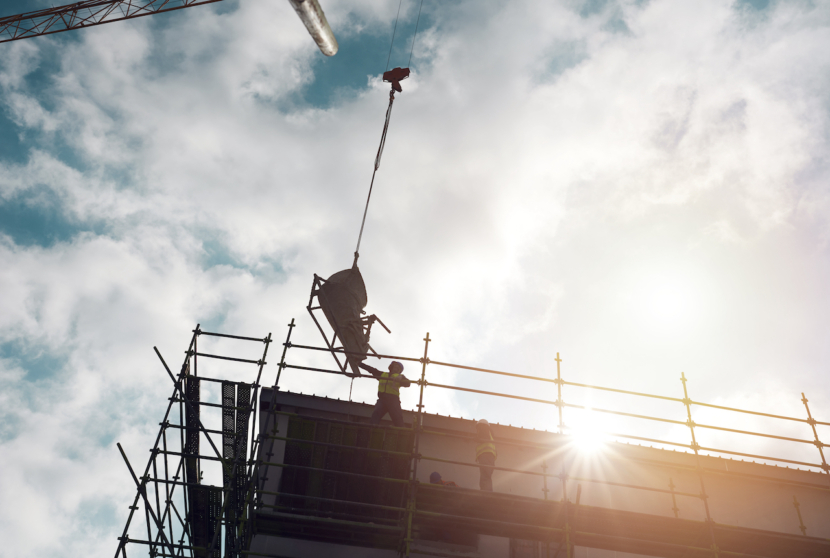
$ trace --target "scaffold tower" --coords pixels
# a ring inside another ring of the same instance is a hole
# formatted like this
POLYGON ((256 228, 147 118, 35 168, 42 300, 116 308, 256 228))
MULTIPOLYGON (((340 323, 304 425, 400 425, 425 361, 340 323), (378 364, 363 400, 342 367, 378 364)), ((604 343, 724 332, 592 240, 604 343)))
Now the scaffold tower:
POLYGON ((256 338, 205 332, 196 326, 179 373, 175 375, 155 350, 174 387, 148 462, 139 477, 119 445, 137 491, 115 557, 129 555, 211 557, 281 556, 262 550, 265 538, 291 538, 381 549, 403 556, 459 556, 422 546, 423 539, 451 531, 458 540, 484 535, 538 544, 543 557, 573 557, 577 546, 667 557, 746 557, 767 558, 830 556, 830 537, 822 536, 826 518, 815 518, 816 509, 830 510, 830 471, 818 430, 830 424, 814 418, 803 393, 804 418, 705 403, 691 398, 685 373, 679 376, 683 397, 652 394, 565 380, 557 352, 555 375, 541 377, 432 360, 429 356, 432 340, 427 333, 422 356, 374 355, 416 364, 420 371, 417 408, 406 412, 407 427, 369 424, 367 414, 342 401, 343 413, 327 398, 281 392, 279 382, 288 369, 295 374, 342 374, 293 358, 305 353, 346 351, 291 342, 295 323, 291 320, 271 386, 261 385, 271 336, 256 338), (472 431, 447 426, 465 421, 424 412, 425 396, 433 389, 459 391, 486 398, 505 398, 550 409, 558 421, 556 432, 524 432, 510 426, 495 441, 500 447, 522 449, 536 466, 524 469, 500 465, 494 469, 538 484, 537 496, 436 486, 423 481, 424 462, 478 469, 479 463, 435 452, 436 440, 472 441, 472 431), (670 424, 688 430, 688 442, 644 436, 639 432, 608 432, 609 439, 658 446, 647 454, 631 452, 626 461, 667 472, 660 485, 587 476, 563 463, 551 463, 572 438, 566 419, 569 409, 584 410, 587 406, 565 400, 565 390, 609 393, 664 402, 678 410, 667 418, 626 409, 593 407, 590 411, 617 417, 670 424), (795 533, 747 527, 725 521, 719 502, 732 498, 730 489, 741 484, 788 495, 775 503, 776 513, 788 507, 795 533), (428 380, 428 371, 435 366, 549 385, 556 393, 555 399, 503 393, 428 380), (737 446, 722 448, 700 444, 700 432, 705 430, 815 447, 817 460, 807 461, 783 455, 755 454, 737 446), (797 424, 812 436, 798 437, 695 422, 695 410, 704 408, 767 419, 774 423, 797 424), (588 505, 585 494, 593 486, 662 498, 670 514, 588 505), (200 352, 196 344, 204 337, 222 341, 264 345, 259 359, 200 352), (206 360, 249 368, 247 380, 241 371, 231 379, 204 375, 196 365, 206 360), (329 411, 313 415, 296 410, 310 402, 329 405, 329 411), (767 465, 746 464, 733 458, 756 460, 767 465), (805 519, 805 501, 809 501, 810 515, 805 519))

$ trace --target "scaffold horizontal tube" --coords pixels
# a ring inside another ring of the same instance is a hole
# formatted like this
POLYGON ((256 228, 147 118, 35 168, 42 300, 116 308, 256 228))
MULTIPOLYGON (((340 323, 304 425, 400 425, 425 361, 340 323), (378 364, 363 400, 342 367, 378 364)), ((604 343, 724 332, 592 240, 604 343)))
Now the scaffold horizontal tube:
POLYGON ((203 382, 223 383, 230 384, 237 386, 242 385, 254 387, 257 386, 258 388, 258 384, 254 383, 242 382, 218 379, 205 376, 186 375, 182 376, 181 374, 177 375, 186 379, 197 379, 203 382))
MULTIPOLYGON (((189 428, 183 425, 175 424, 167 424, 166 427, 176 429, 186 430, 189 428)), ((224 431, 218 430, 205 428, 204 431, 205 432, 212 434, 222 435, 224 431)), ((182 400, 176 399, 173 401, 180 401, 182 400)), ((194 455, 193 457, 198 457, 194 455)))
POLYGON ((260 342, 267 344, 271 342, 271 340, 267 338, 257 338, 251 337, 217 333, 213 332, 209 332, 201 330, 193 330, 199 335, 203 335, 226 338, 249 341, 260 342))
POLYGON ((284 344, 290 348, 319 351, 330 353, 334 352, 340 354, 354 356, 371 357, 398 360, 402 360, 412 362, 421 362, 420 358, 370 353, 352 352, 341 349, 333 349, 296 344, 290 343, 284 344))
POLYGON ((294 443, 305 444, 309 444, 326 447, 334 447, 342 449, 368 451, 410 458, 412 457, 411 453, 405 452, 400 452, 382 449, 348 445, 313 441, 296 438, 292 438, 270 435, 268 438, 294 443))
POLYGON ((369 524, 376 525, 376 524, 397 525, 399 519, 380 518, 364 515, 357 513, 337 512, 326 510, 321 510, 275 505, 261 504, 258 509, 267 508, 277 510, 282 510, 283 513, 292 513, 292 515, 296 515, 304 517, 314 517, 339 518, 347 520, 354 518, 356 522, 369 524))
POLYGON ((772 414, 736 408, 734 408, 689 400, 690 404, 695 405, 708 407, 717 409, 749 414, 771 418, 800 422, 805 423, 810 423, 807 419, 798 418, 772 414))
POLYGON ((427 363, 436 365, 449 367, 473 371, 519 378, 539 381, 556 384, 558 381, 554 379, 512 373, 463 365, 455 364, 432 360, 427 363))
POLYGON ((190 352, 189 354, 202 357, 224 360, 244 363, 261 365, 268 364, 264 362, 259 360, 244 359, 233 357, 228 357, 224 356, 205 353, 194 352, 190 352))
POLYGON ((124 538, 122 537, 118 537, 119 540, 126 539, 126 543, 134 543, 147 545, 154 546, 171 546, 175 548, 203 551, 207 550, 205 547, 170 543, 152 542, 144 540, 139 539, 135 539, 128 537, 124 538))
POLYGON ((666 396, 662 396, 653 394, 642 393, 631 391, 614 388, 610 388, 573 382, 562 380, 562 384, 577 387, 625 394, 646 397, 659 399, 681 403, 683 403, 683 399, 666 396))
POLYGON ((522 527, 535 529, 552 533, 564 533, 565 530, 559 528, 508 522, 497 520, 460 516, 436 512, 431 512, 415 509, 414 512, 417 515, 421 515, 449 519, 453 519, 471 523, 501 525, 511 527, 522 527))
POLYGON ((258 491, 258 494, 291 497, 317 501, 330 502, 338 504, 345 504, 384 510, 406 512, 406 508, 367 503, 349 501, 330 498, 326 498, 304 495, 300 495, 281 492, 262 491, 258 491))
MULTIPOLYGON (((252 410, 252 405, 239 407, 235 406, 224 406, 221 404, 207 402, 201 401, 190 401, 190 405, 196 405, 208 407, 212 407, 222 409, 241 411, 247 412, 252 410)), ((174 402, 184 402, 184 400, 175 396, 169 399, 174 402)))
MULTIPOLYGON (((603 484, 620 487, 670 494, 700 499, 701 495, 699 494, 675 491, 665 489, 648 487, 608 481, 587 478, 567 476, 565 480, 603 484)), ((547 477, 557 477, 557 475, 548 474, 547 477)))
POLYGON ((676 446, 685 448, 692 449, 692 445, 658 439, 649 438, 645 437, 641 437, 632 435, 608 432, 605 432, 604 435, 614 438, 625 438, 661 444, 676 446))
POLYGON ((810 467, 821 468, 822 464, 811 463, 772 457, 724 450, 700 446, 698 449, 702 451, 706 451, 730 454, 731 455, 736 455, 758 459, 782 462, 806 466, 810 467))
POLYGON ((336 470, 326 469, 290 464, 270 462, 264 462, 261 464, 284 468, 290 468, 313 471, 316 471, 329 474, 335 474, 381 481, 399 484, 409 484, 410 480, 375 476, 336 470))
POLYGON ((280 512, 268 512, 268 515, 288 519, 297 519, 306 521, 310 520, 314 522, 336 524, 356 526, 372 529, 399 532, 401 528, 375 524, 333 519, 319 517, 311 515, 306 515, 288 514, 280 512))
MULTIPOLYGON (((403 432, 412 433, 412 427, 397 427, 389 425, 373 425, 367 422, 361 422, 347 421, 336 419, 303 415, 296 413, 292 413, 284 411, 273 411, 272 413, 276 415, 287 416, 307 420, 321 421, 330 423, 341 424, 356 427, 371 429, 382 429, 403 432)), ((405 411, 408 413, 414 413, 411 411, 405 411)))
POLYGON ((687 422, 676 420, 637 414, 600 408, 562 402, 563 407, 576 408, 586 410, 635 418, 655 421, 687 426, 687 422))
POLYGON ((428 382, 425 387, 434 387, 462 391, 494 396, 540 403, 552 405, 556 405, 558 404, 554 401, 545 400, 520 396, 499 393, 460 387, 455 386, 451 386, 428 382))
MULTIPOLYGON (((811 444, 811 445, 815 445, 815 440, 805 440, 781 436, 750 431, 746 431, 711 425, 702 424, 695 422, 695 427, 705 428, 734 433, 764 437, 788 441, 811 444)), ((827 447, 827 444, 822 444, 822 446, 827 447)))
POLYGON ((195 455, 191 453, 183 453, 170 450, 156 450, 156 453, 163 455, 170 455, 183 457, 188 458, 195 458, 221 462, 227 462, 231 461, 219 457, 208 455, 203 454, 195 455))
POLYGON ((332 374, 343 375, 343 372, 337 370, 333 370, 311 367, 302 366, 298 365, 284 364, 283 366, 284 368, 293 369, 332 374))

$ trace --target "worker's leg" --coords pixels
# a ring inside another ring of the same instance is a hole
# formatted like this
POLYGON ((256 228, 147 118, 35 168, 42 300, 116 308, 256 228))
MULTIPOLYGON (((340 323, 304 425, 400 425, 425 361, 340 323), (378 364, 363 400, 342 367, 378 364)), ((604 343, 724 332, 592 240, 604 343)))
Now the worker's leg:
POLYGON ((492 478, 495 462, 495 455, 489 452, 481 454, 478 459, 480 466, 480 490, 493 492, 492 478))
POLYGON ((387 412, 387 410, 384 397, 379 396, 373 411, 370 421, 370 425, 378 425, 383 417, 387 412))
POLYGON ((394 426, 404 428, 404 422, 399 398, 390 398, 387 403, 387 407, 389 414, 394 426))

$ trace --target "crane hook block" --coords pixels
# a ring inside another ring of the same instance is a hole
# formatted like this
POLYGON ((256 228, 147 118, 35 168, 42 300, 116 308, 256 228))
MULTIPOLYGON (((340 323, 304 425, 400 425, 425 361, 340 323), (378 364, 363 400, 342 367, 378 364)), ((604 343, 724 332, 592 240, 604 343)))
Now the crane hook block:
POLYGON ((391 83, 392 89, 399 92, 403 91, 399 82, 409 77, 410 73, 410 68, 403 68, 397 67, 383 73, 383 81, 386 82, 391 83))

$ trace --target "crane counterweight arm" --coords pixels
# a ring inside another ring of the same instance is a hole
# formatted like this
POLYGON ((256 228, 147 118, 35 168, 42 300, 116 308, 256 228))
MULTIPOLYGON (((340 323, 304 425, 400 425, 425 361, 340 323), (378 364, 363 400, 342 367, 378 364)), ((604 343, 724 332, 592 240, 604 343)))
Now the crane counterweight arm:
MULTIPOLYGON (((16 15, 0 17, 0 43, 7 42, 93 26, 218 2, 223 0, 83 0, 70 4, 16 15)), ((325 56, 333 56, 338 50, 337 42, 317 0, 289 0, 292 6, 325 56)))
POLYGON ((84 0, 68 5, 40 10, 12 16, 0 17, 0 43, 99 25, 107 23, 178 10, 190 7, 218 2, 222 0, 84 0))

